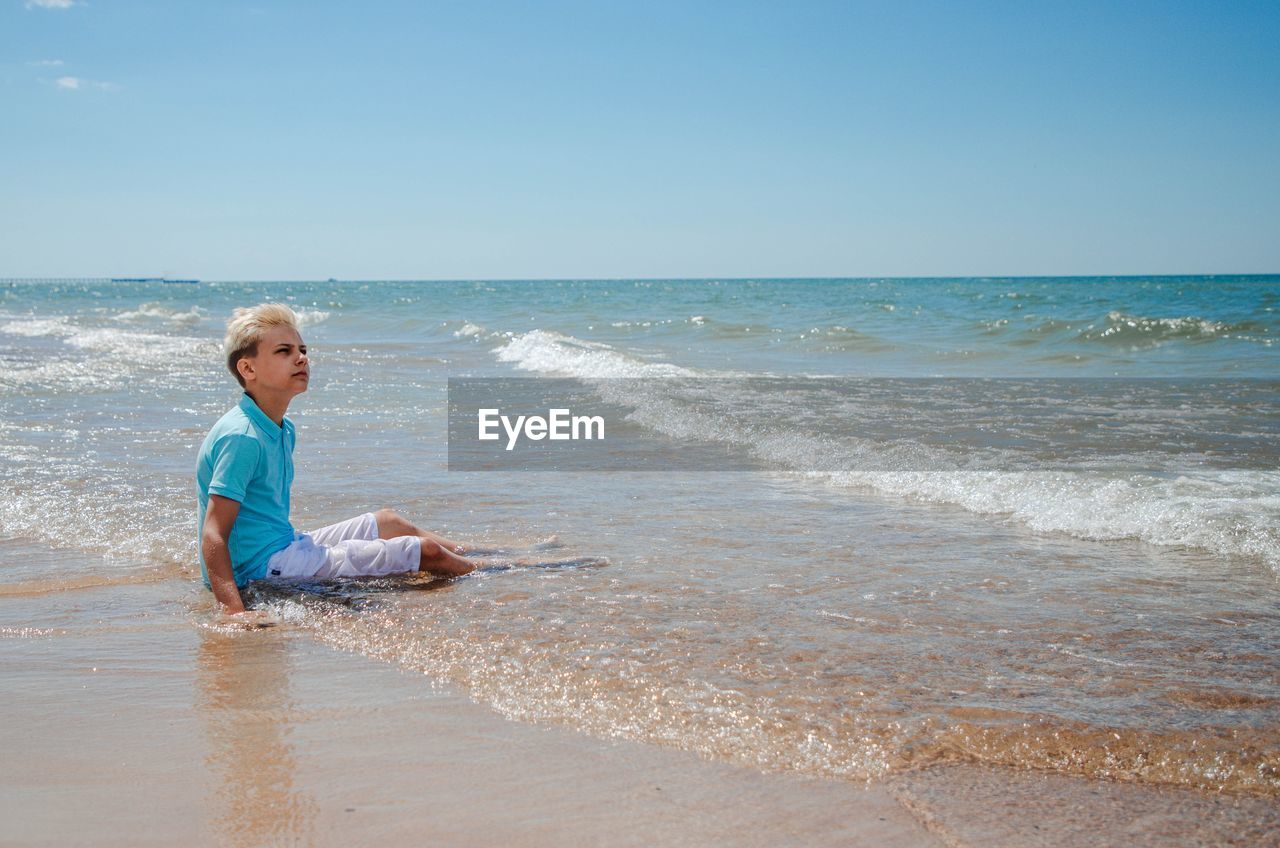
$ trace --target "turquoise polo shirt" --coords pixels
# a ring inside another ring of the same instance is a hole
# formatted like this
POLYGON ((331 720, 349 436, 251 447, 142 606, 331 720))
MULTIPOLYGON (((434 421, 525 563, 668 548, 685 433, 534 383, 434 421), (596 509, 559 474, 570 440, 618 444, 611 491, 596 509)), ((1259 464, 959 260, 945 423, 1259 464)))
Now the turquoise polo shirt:
POLYGON ((197 463, 198 508, 197 541, 202 577, 206 587, 210 586, 200 543, 210 494, 216 494, 236 501, 241 504, 228 541, 235 582, 239 586, 265 576, 268 558, 294 541, 294 530, 290 523, 290 489, 294 474, 292 455, 295 444, 295 427, 287 417, 278 427, 246 392, 237 406, 226 413, 208 433, 199 452, 197 463))

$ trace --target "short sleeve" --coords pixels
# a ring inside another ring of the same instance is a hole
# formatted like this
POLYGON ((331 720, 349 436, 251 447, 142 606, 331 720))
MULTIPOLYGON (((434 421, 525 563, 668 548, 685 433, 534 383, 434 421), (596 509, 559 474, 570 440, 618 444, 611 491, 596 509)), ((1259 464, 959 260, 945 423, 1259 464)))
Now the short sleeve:
POLYGON ((209 493, 219 495, 243 503, 249 483, 257 468, 261 453, 261 446, 257 440, 246 434, 232 434, 218 440, 212 448, 212 460, 213 470, 208 489, 209 493))

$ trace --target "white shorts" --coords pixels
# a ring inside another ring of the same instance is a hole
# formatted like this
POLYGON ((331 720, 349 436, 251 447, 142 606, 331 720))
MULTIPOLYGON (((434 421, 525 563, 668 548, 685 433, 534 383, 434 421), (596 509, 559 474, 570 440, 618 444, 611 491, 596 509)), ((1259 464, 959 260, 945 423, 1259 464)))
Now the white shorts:
POLYGON ((366 514, 307 533, 295 533, 294 542, 268 559, 266 579, 314 578, 327 579, 363 576, 375 576, 419 571, 422 540, 416 536, 404 536, 388 539, 379 538, 376 519, 373 513, 366 514))

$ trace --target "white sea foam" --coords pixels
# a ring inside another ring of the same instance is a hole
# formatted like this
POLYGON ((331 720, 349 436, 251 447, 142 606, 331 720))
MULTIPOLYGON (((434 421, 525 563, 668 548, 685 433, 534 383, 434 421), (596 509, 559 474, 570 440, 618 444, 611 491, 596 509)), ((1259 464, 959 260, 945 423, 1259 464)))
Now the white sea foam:
POLYGON ((141 305, 136 309, 122 312, 114 316, 115 320, 132 322, 153 321, 158 321, 183 326, 189 326, 199 322, 206 312, 197 305, 185 310, 172 307, 156 302, 149 302, 141 305))
POLYGON ((65 342, 74 347, 121 356, 133 357, 138 361, 155 362, 166 361, 172 358, 194 355, 193 351, 203 345, 208 346, 210 342, 204 339, 120 330, 109 328, 78 330, 65 338, 65 342))
POLYGON ((323 322, 329 318, 331 314, 329 311, 304 307, 293 309, 298 318, 299 326, 303 327, 317 324, 323 322))
POLYGON ((59 463, 58 473, 40 476, 38 488, 30 485, 30 471, 21 478, 0 483, 0 537, 36 539, 57 545, 73 544, 78 549, 112 555, 139 562, 161 562, 179 566, 196 560, 190 489, 187 479, 169 476, 149 481, 144 488, 87 460, 79 463, 59 463))
POLYGON ((552 331, 534 330, 513 337, 494 352, 500 361, 511 363, 523 370, 582 378, 642 378, 699 376, 697 372, 670 364, 649 362, 617 351, 608 344, 586 341, 552 331))
POLYGON ((74 330, 65 316, 45 319, 33 318, 11 320, 0 326, 0 332, 27 337, 56 336, 64 336, 72 334, 74 330))
POLYGON ((839 438, 820 436, 771 412, 753 414, 749 391, 732 381, 707 380, 694 388, 722 394, 717 400, 743 413, 733 417, 710 413, 684 401, 690 390, 690 380, 609 383, 609 378, 684 378, 725 376, 646 360, 607 345, 539 329, 517 336, 495 351, 498 359, 526 371, 590 381, 607 400, 635 408, 629 419, 676 439, 712 440, 736 445, 780 470, 798 472, 824 486, 864 490, 919 501, 958 506, 978 514, 1010 516, 1038 532, 1057 532, 1088 540, 1136 539, 1153 545, 1198 548, 1219 554, 1258 557, 1280 571, 1280 473, 1260 470, 1219 470, 1172 476, 1092 470, 974 469, 974 457, 953 448, 900 441, 892 444, 846 435, 839 438), (723 395, 743 391, 741 398, 723 395))
POLYGON ((1218 554, 1256 556, 1280 571, 1280 500, 1274 493, 1280 489, 1280 475, 1268 472, 1221 472, 1196 478, 1180 477, 1172 480, 1140 474, 1110 479, 1091 472, 1026 471, 870 472, 809 472, 834 487, 860 488, 930 502, 957 505, 975 513, 1010 516, 1039 532, 1058 532, 1089 540, 1134 539, 1156 545, 1205 549, 1218 554))
POLYGON ((217 358, 217 342, 210 339, 126 329, 111 326, 85 327, 64 316, 49 318, 12 320, 0 326, 0 332, 32 338, 45 337, 60 340, 62 353, 51 351, 33 359, 25 367, 6 369, 0 380, 1 385, 88 390, 116 385, 148 368, 198 370, 217 358))

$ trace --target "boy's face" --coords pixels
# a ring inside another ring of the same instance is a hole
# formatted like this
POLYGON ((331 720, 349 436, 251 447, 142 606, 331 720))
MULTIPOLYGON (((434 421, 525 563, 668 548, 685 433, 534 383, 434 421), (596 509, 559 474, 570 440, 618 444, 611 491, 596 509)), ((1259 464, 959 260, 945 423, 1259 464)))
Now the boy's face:
POLYGON ((291 397, 306 391, 309 381, 309 361, 305 344, 296 330, 286 326, 276 326, 268 329, 259 341, 256 356, 242 358, 237 365, 245 381, 247 391, 287 395, 291 397))

